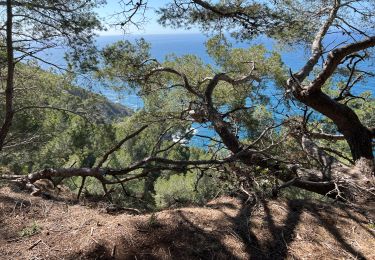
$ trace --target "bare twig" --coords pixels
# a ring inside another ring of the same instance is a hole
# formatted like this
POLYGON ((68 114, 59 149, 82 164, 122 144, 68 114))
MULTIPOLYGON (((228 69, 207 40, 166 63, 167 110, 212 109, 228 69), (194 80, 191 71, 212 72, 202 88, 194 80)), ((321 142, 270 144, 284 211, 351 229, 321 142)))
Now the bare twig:
POLYGON ((33 243, 28 249, 29 250, 31 250, 35 247, 41 242, 43 241, 40 239, 39 240, 33 243))

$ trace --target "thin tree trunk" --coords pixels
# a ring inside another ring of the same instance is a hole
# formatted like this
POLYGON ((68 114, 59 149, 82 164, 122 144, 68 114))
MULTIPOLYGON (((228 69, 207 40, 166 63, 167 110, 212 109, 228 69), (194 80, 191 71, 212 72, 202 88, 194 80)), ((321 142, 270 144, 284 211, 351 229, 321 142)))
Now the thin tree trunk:
POLYGON ((7 11, 6 34, 7 59, 7 78, 5 94, 5 116, 3 124, 0 130, 0 152, 4 145, 5 139, 10 129, 12 122, 14 114, 13 105, 14 79, 14 54, 12 34, 13 20, 12 5, 11 0, 7 0, 7 11))
POLYGON ((77 200, 79 200, 83 189, 85 184, 86 176, 83 176, 82 179, 81 184, 79 188, 79 190, 77 196, 77 200))

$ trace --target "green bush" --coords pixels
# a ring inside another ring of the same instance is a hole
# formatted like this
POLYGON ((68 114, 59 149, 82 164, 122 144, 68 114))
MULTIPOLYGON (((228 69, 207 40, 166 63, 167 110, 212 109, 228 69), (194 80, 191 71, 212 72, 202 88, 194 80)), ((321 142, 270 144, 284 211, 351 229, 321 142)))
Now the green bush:
POLYGON ((41 229, 41 227, 34 221, 31 225, 26 227, 21 230, 19 235, 22 237, 27 237, 32 236, 36 234, 40 233, 41 229))
POLYGON ((201 205, 205 203, 210 199, 211 199, 220 192, 219 186, 216 185, 213 179, 209 177, 205 177, 201 178, 196 188, 196 184, 197 178, 197 174, 193 172, 185 174, 173 175, 168 178, 159 178, 156 183, 155 188, 156 193, 155 197, 156 207, 159 208, 163 208, 175 206, 181 206, 194 204, 197 205, 201 205))

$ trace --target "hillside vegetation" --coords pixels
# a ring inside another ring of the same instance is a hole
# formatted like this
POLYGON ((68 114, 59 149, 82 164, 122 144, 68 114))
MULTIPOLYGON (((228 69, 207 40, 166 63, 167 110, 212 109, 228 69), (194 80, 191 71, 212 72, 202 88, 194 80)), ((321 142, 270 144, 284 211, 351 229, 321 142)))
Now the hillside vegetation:
POLYGON ((172 1, 122 0, 111 1, 93 0, 5 0, 0 3, 0 259, 303 259, 374 259, 375 183, 375 98, 374 94, 375 0, 176 0, 172 1), (140 29, 156 17, 160 25, 175 30, 198 29, 208 37, 205 43, 207 56, 198 56, 194 45, 183 55, 170 54, 159 60, 154 57, 151 44, 144 39, 122 40, 102 46, 95 40, 98 33, 121 29, 140 29), (133 111, 89 90, 134 95, 142 106, 133 111), (49 50, 65 51, 65 64, 62 68, 54 58, 46 59, 49 50))

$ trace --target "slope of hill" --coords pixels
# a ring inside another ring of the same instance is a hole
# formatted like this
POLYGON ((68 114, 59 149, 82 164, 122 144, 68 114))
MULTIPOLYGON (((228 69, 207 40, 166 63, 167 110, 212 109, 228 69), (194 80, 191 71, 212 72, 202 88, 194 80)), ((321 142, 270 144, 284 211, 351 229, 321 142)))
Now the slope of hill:
POLYGON ((0 259, 286 259, 375 259, 375 234, 374 225, 369 222, 370 213, 354 209, 347 209, 339 205, 305 200, 286 201, 282 200, 260 202, 257 206, 251 206, 243 203, 238 199, 227 197, 219 198, 209 203, 204 207, 191 207, 161 211, 153 214, 131 215, 124 212, 112 216, 106 213, 104 204, 77 203, 68 199, 46 200, 3 186, 0 190, 0 259))
POLYGON ((95 114, 99 120, 107 123, 114 120, 120 119, 130 115, 134 112, 129 108, 124 106, 118 103, 114 103, 107 99, 105 96, 94 93, 79 87, 70 87, 66 92, 66 94, 79 98, 83 104, 82 111, 90 111, 90 113, 95 113, 95 114))
MULTIPOLYGON (((44 70, 39 67, 27 64, 20 64, 16 67, 18 74, 15 80, 15 85, 17 90, 14 99, 15 107, 25 112, 29 111, 24 107, 31 107, 36 109, 31 110, 34 116, 37 111, 44 107, 50 107, 59 108, 63 110, 75 112, 87 116, 94 121, 99 122, 109 123, 114 120, 130 115, 133 111, 129 108, 120 104, 114 103, 104 96, 90 91, 89 86, 84 83, 78 83, 74 81, 68 76, 57 74, 51 71, 44 70)), ((1 104, 5 100, 0 100, 1 104)))

